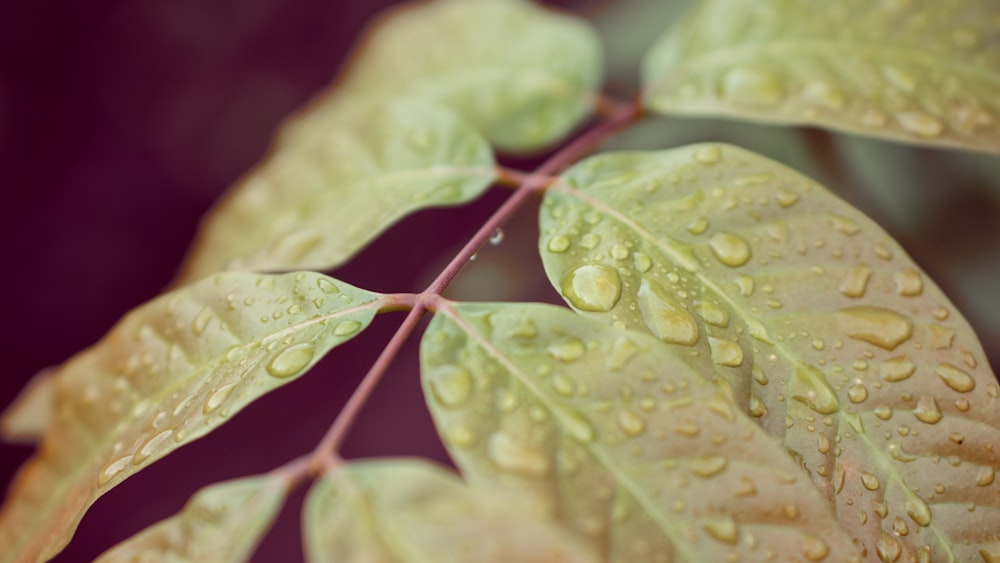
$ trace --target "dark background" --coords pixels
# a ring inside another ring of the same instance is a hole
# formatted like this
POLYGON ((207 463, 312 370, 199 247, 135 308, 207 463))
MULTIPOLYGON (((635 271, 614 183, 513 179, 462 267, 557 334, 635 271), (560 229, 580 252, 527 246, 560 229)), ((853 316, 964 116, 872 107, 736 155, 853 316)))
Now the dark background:
MULTIPOLYGON (((174 274, 201 217, 222 191, 261 157, 278 122, 331 80, 371 14, 397 2, 364 0, 133 0, 50 1, 6 0, 0 5, 0 248, 4 270, 0 278, 0 407, 9 403, 31 374, 60 362, 99 339, 123 313, 158 294, 174 274)), ((388 313, 348 345, 333 351, 314 371, 248 407, 219 430, 154 464, 99 500, 88 513, 69 547, 56 561, 86 561, 153 522, 176 512, 197 488, 216 481, 265 472, 312 449, 403 316, 388 313)), ((996 192, 968 180, 939 179, 940 192, 914 194, 936 212, 912 227, 857 186, 858 178, 840 175, 839 192, 881 222, 948 293, 977 329, 994 366, 999 361, 1000 215, 996 192)), ((423 212, 401 222, 334 275, 354 285, 385 292, 419 291, 508 193, 497 189, 469 207, 423 212)), ((415 337, 399 357, 343 448, 344 456, 419 455, 445 460, 420 394, 415 337)), ((485 248, 451 289, 451 296, 467 299, 559 301, 542 274, 536 251, 535 210, 529 205, 507 229, 503 245, 485 248)), ((257 554, 257 561, 301 560, 298 514, 304 489, 295 494, 257 554)), ((823 132, 807 131, 802 137, 827 168, 837 164, 837 140, 823 132)), ((22 445, 0 448, 0 481, 6 483, 32 450, 22 445)), ((608 2, 567 1, 555 3, 585 13, 599 12, 608 2)), ((944 160, 937 151, 902 149, 914 163, 944 160)), ((505 162, 530 168, 537 157, 505 162)), ((611 87, 625 92, 633 85, 618 83, 611 87)))

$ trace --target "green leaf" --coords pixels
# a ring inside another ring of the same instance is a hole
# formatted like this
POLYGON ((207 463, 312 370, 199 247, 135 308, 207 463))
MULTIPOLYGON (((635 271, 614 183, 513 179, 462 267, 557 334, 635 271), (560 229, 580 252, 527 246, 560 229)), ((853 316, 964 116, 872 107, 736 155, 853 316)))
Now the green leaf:
POLYGON ((348 70, 331 91, 290 123, 278 140, 283 143, 321 138, 340 115, 354 111, 355 106, 392 97, 437 101, 458 111, 495 145, 504 150, 521 151, 540 149, 560 139, 591 111, 601 76, 601 49, 598 37, 586 21, 550 11, 525 0, 437 0, 415 3, 387 15, 363 41, 348 70))
POLYGON ((250 173, 206 219, 180 279, 181 284, 220 270, 330 269, 346 261, 388 227, 411 211, 432 206, 455 205, 478 197, 496 177, 490 146, 463 120, 448 109, 423 103, 396 102, 354 115, 330 126, 312 144, 279 146, 267 161, 250 173))
POLYGON ((537 304, 465 304, 441 306, 423 338, 421 353, 423 386, 436 424, 457 464, 472 483, 487 483, 526 493, 544 512, 556 515, 608 561, 724 561, 735 553, 778 561, 846 561, 858 558, 850 540, 806 474, 732 402, 727 389, 711 384, 676 354, 648 335, 615 329, 598 320, 582 318, 563 308, 537 304))
POLYGON ((1000 37, 995 30, 1000 18, 1000 4, 987 0, 880 2, 849 0, 819 5, 811 2, 780 0, 735 3, 728 0, 705 0, 659 39, 643 61, 644 103, 650 108, 661 113, 721 115, 775 123, 810 124, 906 142, 1000 152, 1000 96, 1000 37))
POLYGON ((960 313, 890 237, 868 218, 807 178, 761 156, 727 145, 699 145, 661 152, 604 154, 576 164, 547 192, 541 217, 541 254, 550 280, 572 306, 620 325, 653 333, 692 363, 715 362, 699 369, 729 383, 744 408, 771 434, 782 439, 830 501, 856 542, 868 553, 965 560, 1000 556, 1000 481, 993 477, 1000 464, 1000 391, 978 340, 960 313))
POLYGON ((52 409, 53 386, 52 382, 54 370, 50 368, 41 371, 31 378, 15 399, 13 403, 6 408, 0 416, 0 433, 5 441, 16 442, 34 443, 40 438, 53 416, 52 409))
POLYGON ((175 562, 235 562, 248 560, 256 546, 274 521, 288 492, 288 483, 281 475, 244 478, 216 484, 203 488, 192 497, 181 512, 153 525, 110 549, 97 559, 97 563, 129 563, 139 561, 175 562))
POLYGON ((220 274, 162 296, 129 312, 98 344, 67 361, 53 377, 53 414, 38 451, 19 472, 0 512, 0 561, 49 559, 67 543, 87 508, 112 487, 180 446, 209 433, 250 402, 304 373, 329 350, 354 336, 369 324, 381 303, 379 296, 315 273, 305 272, 274 276, 233 273, 220 274))
POLYGON ((555 523, 534 515, 515 499, 469 488, 451 472, 420 460, 390 459, 352 463, 318 481, 307 497, 303 520, 307 558, 312 562, 446 562, 464 563, 511 562, 597 562, 596 558, 573 540, 571 535, 555 523))

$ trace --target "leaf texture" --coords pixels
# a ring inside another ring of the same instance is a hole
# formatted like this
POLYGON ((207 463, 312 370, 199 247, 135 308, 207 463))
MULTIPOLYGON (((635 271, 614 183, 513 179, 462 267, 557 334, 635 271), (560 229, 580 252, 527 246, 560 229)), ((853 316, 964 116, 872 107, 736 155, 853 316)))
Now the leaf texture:
POLYGON ((98 344, 67 361, 53 377, 53 415, 38 452, 20 470, 0 512, 0 561, 31 561, 50 558, 67 543, 87 508, 109 489, 176 448, 210 432, 255 399, 303 374, 331 348, 353 337, 370 323, 380 303, 379 296, 313 272, 272 276, 237 273, 220 274, 162 296, 129 312, 98 344))
POLYGON ((534 516, 513 499, 470 488, 452 473, 424 461, 400 459, 351 463, 319 480, 310 492, 304 510, 304 530, 307 558, 314 563, 389 562, 495 563, 508 562, 597 563, 597 559, 574 540, 570 534, 555 523, 534 516))
POLYGON ((906 142, 999 152, 1000 86, 1000 4, 987 0, 843 1, 821 5, 806 0, 773 0, 734 3, 728 0, 705 0, 659 39, 644 60, 642 71, 646 106, 663 113, 722 115, 776 123, 810 124, 906 142))
POLYGON ((458 466, 472 483, 506 487, 535 499, 541 512, 556 515, 607 561, 723 561, 741 554, 749 560, 802 561, 860 561, 849 537, 808 477, 779 446, 734 404, 726 388, 715 386, 649 335, 617 329, 548 304, 464 304, 441 307, 424 336, 421 349, 422 379, 434 420, 458 466))
POLYGON ((160 563, 205 562, 218 563, 247 561, 262 537, 266 534, 278 513, 288 491, 288 482, 281 476, 247 478, 220 483, 203 488, 192 497, 181 512, 150 527, 110 549, 97 559, 96 563, 156 562, 160 563))
POLYGON ((0 418, 0 431, 4 440, 10 442, 18 442, 33 443, 38 441, 53 416, 52 412, 53 378, 54 369, 50 368, 41 371, 31 378, 15 399, 13 403, 5 409, 0 418))
POLYGON ((727 382, 744 408, 800 461, 869 559, 992 560, 1000 555, 1000 479, 1000 414, 997 383, 979 343, 961 314, 886 233, 869 219, 810 180, 774 162, 733 146, 705 144, 661 152, 604 154, 576 164, 547 194, 541 215, 541 253, 549 279, 573 307, 621 326, 648 331, 694 362, 715 364, 699 370, 727 382))
POLYGON ((206 219, 177 283, 185 283, 220 270, 330 269, 341 264, 396 221, 415 210, 432 206, 455 205, 478 197, 496 177, 490 146, 470 125, 449 109, 424 103, 396 102, 350 116, 326 130, 312 144, 277 147, 268 160, 248 175, 206 219))
POLYGON ((586 21, 553 12, 526 0, 437 0, 417 3, 387 14, 363 41, 347 73, 336 83, 336 88, 300 114, 280 135, 279 143, 308 141, 323 137, 337 119, 360 104, 378 103, 387 98, 432 100, 457 110, 495 145, 504 150, 516 151, 537 150, 557 141, 590 112, 601 77, 601 51, 599 39, 586 21))

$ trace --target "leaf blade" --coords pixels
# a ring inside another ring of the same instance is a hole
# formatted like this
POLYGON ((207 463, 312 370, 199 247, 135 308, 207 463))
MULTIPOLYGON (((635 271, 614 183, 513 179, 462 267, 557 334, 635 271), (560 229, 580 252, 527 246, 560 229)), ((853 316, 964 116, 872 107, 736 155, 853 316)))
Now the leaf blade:
MULTIPOLYGON (((735 146, 695 145, 663 152, 606 154, 578 163, 546 196, 539 249, 551 282, 576 306, 565 280, 580 268, 613 273, 621 295, 603 311, 589 313, 648 333, 713 363, 701 370, 729 383, 744 407, 768 433, 781 438, 807 469, 857 541, 869 553, 907 553, 915 557, 923 549, 960 559, 1000 549, 990 531, 1000 499, 993 489, 971 490, 970 483, 985 483, 1000 464, 990 445, 1000 439, 1000 391, 975 335, 940 290, 875 223, 810 180, 778 164, 735 146), (980 510, 957 515, 953 508, 968 501, 980 510), (945 472, 937 466, 943 456, 958 463, 945 472), (551 239, 561 236, 567 241, 552 251, 551 239)), ((595 288, 580 284, 586 298, 595 288)))
POLYGON ((650 50, 642 64, 647 106, 659 112, 727 116, 774 123, 810 124, 910 143, 952 147, 1000 153, 1000 139, 992 126, 1000 114, 994 93, 1000 88, 1000 59, 996 55, 997 38, 989 29, 1000 15, 994 3, 966 0, 945 5, 931 1, 873 6, 861 0, 818 8, 807 4, 776 1, 734 6, 726 1, 704 1, 650 50))
POLYGON ((301 375, 329 350, 363 330, 375 315, 380 296, 309 271, 276 276, 235 273, 220 274, 164 295, 128 313, 98 344, 70 359, 54 376, 54 417, 46 429, 38 452, 21 468, 0 512, 0 543, 7 546, 0 560, 29 560, 51 557, 67 543, 87 508, 111 487, 178 447, 210 432, 251 401, 301 375))
POLYGON ((646 334, 616 330, 592 319, 584 319, 563 309, 545 305, 462 303, 440 308, 421 345, 422 378, 431 412, 453 458, 470 481, 520 491, 540 501, 542 512, 556 514, 607 560, 659 559, 689 561, 717 561, 748 536, 752 545, 772 550, 778 560, 802 558, 847 560, 856 555, 853 545, 803 473, 756 425, 737 410, 724 390, 715 387, 646 334))

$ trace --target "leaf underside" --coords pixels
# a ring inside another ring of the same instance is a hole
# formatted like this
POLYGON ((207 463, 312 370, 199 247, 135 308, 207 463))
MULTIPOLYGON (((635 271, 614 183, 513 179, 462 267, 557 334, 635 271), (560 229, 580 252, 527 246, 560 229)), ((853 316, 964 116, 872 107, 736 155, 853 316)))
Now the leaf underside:
POLYGON ((390 562, 411 563, 447 562, 464 563, 534 562, 597 563, 597 559, 555 523, 535 516, 515 499, 468 487, 453 473, 424 461, 405 459, 388 459, 347 464, 339 471, 325 476, 314 485, 307 498, 303 516, 306 553, 312 563, 390 562))
POLYGON ((659 39, 643 61, 644 104, 660 113, 728 116, 774 123, 809 124, 905 142, 960 148, 1000 153, 1000 35, 1000 4, 985 0, 843 1, 819 5, 805 0, 770 0, 734 3, 728 0, 705 0, 659 39))
POLYGON ((840 520, 869 558, 924 557, 968 561, 1000 557, 1000 481, 994 478, 1000 466, 1000 391, 978 340, 959 312, 889 236, 872 221, 806 177, 746 150, 708 143, 661 152, 610 153, 590 158, 569 169, 547 193, 541 214, 540 252, 550 281, 576 310, 628 328, 646 331, 672 346, 678 355, 730 385, 738 402, 767 432, 782 439, 838 513, 840 520))
POLYGON ((595 319, 584 319, 567 309, 539 304, 462 304, 440 308, 424 336, 421 351, 422 377, 429 406, 448 449, 468 480, 475 484, 510 489, 533 499, 541 513, 555 515, 605 561, 724 561, 736 552, 777 560, 846 561, 858 559, 852 543, 809 478, 777 444, 736 407, 726 389, 710 383, 660 342, 645 334, 617 329, 595 319))
POLYGON ((235 563, 247 560, 278 514, 288 490, 287 483, 281 476, 269 477, 264 476, 240 479, 212 485, 199 490, 178 514, 157 523, 110 549, 97 559, 95 563, 130 563, 144 561, 164 563, 231 562, 235 563))
POLYGON ((234 273, 220 274, 160 297, 129 312, 99 343, 69 360, 53 376, 52 415, 37 452, 20 470, 0 512, 0 562, 48 559, 63 548, 89 506, 112 487, 177 448, 217 428, 250 402, 304 373, 329 350, 357 334, 371 322, 379 305, 379 296, 316 273, 302 272, 275 276, 234 273))

